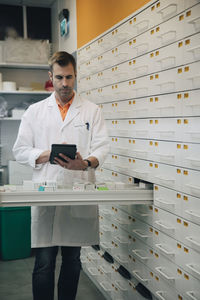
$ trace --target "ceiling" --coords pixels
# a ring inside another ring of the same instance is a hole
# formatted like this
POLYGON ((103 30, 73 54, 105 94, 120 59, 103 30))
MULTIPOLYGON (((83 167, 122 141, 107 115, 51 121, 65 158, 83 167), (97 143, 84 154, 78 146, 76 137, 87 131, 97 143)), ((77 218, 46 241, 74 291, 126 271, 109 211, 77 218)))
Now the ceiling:
POLYGON ((0 4, 13 5, 23 5, 28 6, 45 7, 51 7, 52 5, 55 1, 56 0, 0 0, 0 4))

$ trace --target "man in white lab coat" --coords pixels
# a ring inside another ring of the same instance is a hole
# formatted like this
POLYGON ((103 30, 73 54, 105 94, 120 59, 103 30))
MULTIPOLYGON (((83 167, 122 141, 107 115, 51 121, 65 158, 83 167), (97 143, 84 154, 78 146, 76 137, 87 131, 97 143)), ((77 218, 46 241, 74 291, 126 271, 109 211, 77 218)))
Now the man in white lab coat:
MULTIPOLYGON (((21 122, 17 139, 13 148, 13 152, 17 161, 23 164, 27 164, 33 167, 33 181, 55 180, 60 181, 64 184, 71 184, 82 181, 95 180, 94 169, 102 164, 109 150, 108 140, 105 125, 98 106, 77 95, 74 89, 76 74, 76 63, 72 55, 65 52, 56 52, 51 58, 49 63, 50 67, 49 76, 52 81, 55 92, 49 97, 30 106, 24 114, 21 122), (60 143, 77 144, 77 157, 73 160, 61 154, 65 161, 58 158, 55 159, 56 164, 50 164, 49 160, 51 145, 60 143)), ((54 276, 56 257, 58 250, 58 246, 61 246, 62 262, 58 284, 58 300, 75 300, 80 271, 80 246, 99 244, 98 217, 98 209, 96 205, 90 206, 68 206, 32 207, 32 220, 31 224, 32 240, 32 246, 36 252, 35 266, 33 272, 33 300, 54 300, 54 276)))

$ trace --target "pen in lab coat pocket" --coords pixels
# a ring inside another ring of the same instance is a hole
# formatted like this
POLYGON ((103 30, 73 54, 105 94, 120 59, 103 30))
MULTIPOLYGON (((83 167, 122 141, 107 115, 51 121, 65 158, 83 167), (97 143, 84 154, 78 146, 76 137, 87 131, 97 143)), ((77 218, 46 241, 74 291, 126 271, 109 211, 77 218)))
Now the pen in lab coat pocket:
POLYGON ((88 122, 85 123, 87 130, 89 130, 89 126, 90 126, 88 122))
POLYGON ((90 126, 89 122, 84 123, 86 124, 79 124, 81 125, 78 124, 73 126, 78 127, 82 127, 86 126, 86 129, 89 130, 90 126))

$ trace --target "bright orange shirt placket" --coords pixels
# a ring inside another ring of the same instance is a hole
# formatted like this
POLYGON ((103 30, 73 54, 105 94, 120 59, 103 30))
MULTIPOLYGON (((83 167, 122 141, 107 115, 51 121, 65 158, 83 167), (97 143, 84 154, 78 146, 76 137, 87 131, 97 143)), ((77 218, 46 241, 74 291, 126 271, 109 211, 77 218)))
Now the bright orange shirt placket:
POLYGON ((74 98, 74 94, 72 98, 68 103, 67 103, 63 106, 61 106, 61 105, 57 99, 56 100, 57 104, 61 114, 62 120, 64 121, 70 106, 72 103, 74 98))

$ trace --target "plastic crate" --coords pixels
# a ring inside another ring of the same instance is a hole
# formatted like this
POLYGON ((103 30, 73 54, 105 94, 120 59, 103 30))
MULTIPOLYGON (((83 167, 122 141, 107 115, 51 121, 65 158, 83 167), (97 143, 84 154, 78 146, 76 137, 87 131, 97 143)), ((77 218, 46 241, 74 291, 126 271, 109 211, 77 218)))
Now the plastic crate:
POLYGON ((3 260, 9 260, 20 259, 25 258, 30 256, 31 252, 31 211, 30 207, 15 207, 9 208, 0 208, 0 258, 3 260))

